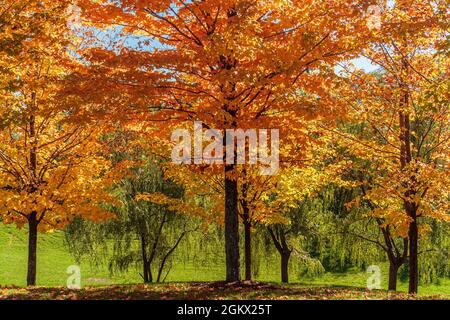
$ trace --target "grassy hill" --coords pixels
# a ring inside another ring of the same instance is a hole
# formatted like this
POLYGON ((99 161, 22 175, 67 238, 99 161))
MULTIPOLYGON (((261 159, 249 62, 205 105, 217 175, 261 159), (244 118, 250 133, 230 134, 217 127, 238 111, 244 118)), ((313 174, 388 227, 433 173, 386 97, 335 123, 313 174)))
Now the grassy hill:
MULTIPOLYGON (((66 271, 69 266, 77 264, 64 245, 63 235, 60 231, 52 234, 40 234, 38 244, 37 285, 42 286, 58 287, 65 286, 68 276, 66 271)), ((13 226, 6 226, 0 225, 0 286, 25 286, 26 282, 27 246, 27 229, 18 230, 13 226)), ((141 279, 137 270, 131 270, 127 273, 111 276, 106 266, 95 267, 86 261, 82 261, 80 265, 82 280, 82 286, 98 286, 122 284, 141 284, 141 279)), ((367 274, 358 270, 353 270, 346 273, 327 273, 322 276, 312 279, 303 279, 299 281, 292 277, 293 282, 297 282, 297 285, 337 287, 355 287, 362 288, 366 287, 367 274)), ((219 266, 201 268, 197 266, 186 264, 175 265, 167 280, 168 282, 207 281, 216 281, 223 280, 224 269, 219 266)), ((439 285, 435 284, 420 287, 420 294, 427 295, 445 294, 450 296, 450 279, 442 279, 439 285)), ((273 273, 261 272, 262 276, 257 281, 277 282, 279 278, 276 268, 273 273)), ((382 287, 387 287, 387 266, 383 264, 382 287)), ((408 284, 399 282, 399 290, 406 292, 408 284)))

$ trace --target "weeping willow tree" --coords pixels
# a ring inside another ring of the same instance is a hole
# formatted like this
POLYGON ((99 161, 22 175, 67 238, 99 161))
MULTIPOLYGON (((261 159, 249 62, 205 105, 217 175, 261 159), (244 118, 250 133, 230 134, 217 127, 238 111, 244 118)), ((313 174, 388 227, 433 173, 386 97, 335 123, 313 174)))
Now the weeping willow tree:
MULTIPOLYGON (((374 205, 368 201, 361 201, 360 205, 356 207, 349 205, 366 192, 362 186, 352 189, 332 188, 327 192, 322 194, 323 202, 328 204, 328 209, 334 213, 335 224, 333 228, 341 237, 338 242, 337 254, 347 258, 341 260, 341 266, 345 266, 355 264, 364 268, 368 264, 376 264, 387 261, 389 265, 388 290, 397 291, 397 280, 404 281, 408 279, 408 240, 399 236, 379 218, 371 216, 370 212, 374 209, 374 205)), ((427 231, 420 239, 422 249, 419 253, 419 278, 421 284, 439 283, 440 279, 450 276, 450 225, 445 222, 431 220, 427 222, 424 218, 424 223, 430 226, 427 231)))
POLYGON ((389 274, 388 289, 395 291, 397 288, 397 281, 399 269, 407 262, 408 246, 407 239, 399 237, 389 226, 385 226, 385 220, 370 216, 369 212, 374 209, 374 205, 367 201, 363 201, 359 206, 352 206, 365 192, 364 187, 347 188, 335 187, 330 189, 327 193, 323 194, 324 202, 328 204, 328 210, 333 211, 334 221, 334 229, 342 238, 339 242, 345 246, 336 251, 351 261, 345 261, 341 257, 341 266, 345 268, 346 265, 355 264, 363 268, 370 264, 377 264, 386 260, 389 262, 389 274))
POLYGON ((369 265, 384 259, 383 252, 378 246, 372 246, 370 242, 366 242, 365 236, 373 234, 379 235, 379 229, 370 221, 365 220, 364 209, 348 206, 359 194, 357 189, 346 188, 334 185, 330 186, 319 195, 320 200, 324 207, 323 210, 330 214, 329 236, 323 239, 327 244, 322 246, 327 251, 320 250, 320 254, 328 271, 343 272, 352 267, 357 267, 363 269, 369 265), (364 239, 358 236, 364 234, 364 239))
POLYGON ((345 189, 330 185, 313 197, 297 201, 296 205, 288 210, 285 214, 288 223, 271 225, 267 227, 266 243, 272 243, 271 250, 276 249, 280 256, 281 262, 281 282, 289 282, 289 275, 293 273, 297 274, 298 279, 315 277, 327 272, 343 272, 352 267, 358 267, 363 268, 375 261, 379 261, 381 255, 379 249, 370 247, 365 243, 356 241, 342 232, 337 226, 342 219, 349 215, 350 210, 345 204, 353 199, 354 195, 345 189))
MULTIPOLYGON (((440 284, 441 279, 450 277, 450 224, 445 222, 433 220, 428 222, 429 228, 428 232, 420 239, 420 244, 422 249, 419 253, 419 283, 427 285, 431 283, 440 284)), ((406 268, 402 271, 407 275, 406 268)))
POLYGON ((289 282, 289 270, 290 260, 292 256, 301 261, 307 270, 311 268, 321 271, 323 269, 319 260, 313 258, 305 248, 305 244, 312 238, 316 237, 320 234, 322 225, 319 221, 322 217, 319 210, 315 209, 316 202, 309 200, 297 201, 297 206, 286 211, 287 224, 278 224, 267 226, 268 234, 273 244, 280 256, 281 268, 281 281, 285 283, 289 282))
POLYGON ((195 219, 187 217, 181 213, 176 213, 168 210, 166 206, 156 204, 146 201, 137 201, 137 195, 144 193, 153 193, 158 192, 174 198, 182 198, 184 193, 181 187, 166 179, 156 159, 149 159, 145 165, 130 169, 130 174, 119 183, 114 191, 122 204, 121 206, 113 206, 108 208, 117 215, 115 219, 100 224, 96 224, 79 219, 70 225, 66 231, 66 241, 72 253, 79 259, 84 256, 89 257, 93 263, 107 263, 111 274, 125 272, 133 267, 139 270, 144 283, 164 281, 172 268, 172 259, 176 250, 189 233, 197 229, 195 219))

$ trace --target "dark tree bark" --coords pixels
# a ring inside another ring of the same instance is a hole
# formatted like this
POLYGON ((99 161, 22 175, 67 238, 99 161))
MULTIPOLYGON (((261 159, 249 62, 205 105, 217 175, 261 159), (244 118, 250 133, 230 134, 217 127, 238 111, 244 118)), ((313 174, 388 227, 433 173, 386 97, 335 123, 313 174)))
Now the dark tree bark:
MULTIPOLYGON (((228 175, 236 173, 236 140, 228 141, 229 137, 226 129, 236 129, 237 125, 236 119, 238 110, 225 102, 222 109, 229 115, 230 120, 227 119, 224 127, 225 131, 223 137, 223 144, 224 148, 223 157, 225 165, 224 167, 225 205, 225 242, 226 264, 226 282, 236 282, 241 280, 240 269, 239 236, 239 222, 238 199, 238 186, 237 179, 233 179, 228 175), (228 143, 233 144, 234 155, 228 155, 227 148, 228 143), (229 156, 232 160, 231 162, 227 161, 229 156)), ((229 71, 235 68, 237 64, 237 60, 231 56, 220 55, 218 58, 220 69, 229 71)), ((232 80, 228 82, 229 88, 225 94, 226 100, 233 101, 236 97, 236 85, 232 80)), ((229 14, 228 17, 231 18, 234 16, 229 14)))
POLYGON ((33 211, 28 218, 29 231, 28 244, 28 261, 27 282, 27 286, 36 286, 36 269, 37 261, 36 257, 37 249, 37 241, 38 231, 37 229, 38 225, 37 214, 33 211))
POLYGON ((161 281, 162 274, 166 263, 168 259, 176 249, 180 243, 187 233, 187 231, 184 231, 177 240, 173 247, 165 254, 161 262, 159 269, 158 268, 157 282, 160 283, 161 281))
MULTIPOLYGON (((231 139, 226 129, 223 138, 223 142, 224 150, 223 157, 225 165, 224 168, 225 204, 225 243, 226 265, 226 282, 236 282, 241 280, 240 269, 239 235, 239 222, 238 199, 238 183, 236 178, 231 177, 236 171, 236 142, 235 138, 231 139), (233 145, 234 154, 230 156, 231 162, 229 161, 227 151, 228 143, 233 145)), ((224 109, 231 116, 232 120, 228 127, 233 130, 236 126, 235 118, 236 116, 236 110, 231 109, 225 104, 224 109)), ((227 69, 231 69, 232 65, 227 63, 227 69)))
POLYGON ((391 291, 396 291, 397 289, 397 284, 398 270, 400 266, 399 266, 392 262, 390 262, 389 275, 388 290, 391 291))
POLYGON ((146 240, 145 236, 141 232, 141 247, 143 263, 143 273, 142 278, 143 276, 144 283, 153 283, 153 277, 151 267, 156 255, 158 245, 159 245, 164 226, 168 221, 166 217, 167 213, 166 212, 163 216, 158 228, 158 230, 153 241, 151 245, 150 252, 149 250, 150 255, 148 257, 147 247, 150 243, 146 240))
MULTIPOLYGON (((406 190, 404 194, 404 209, 411 220, 408 231, 409 245, 409 294, 415 294, 418 292, 418 236, 417 213, 418 205, 408 199, 414 198, 417 193, 415 186, 418 183, 413 175, 408 181, 403 183, 403 186, 406 190)), ((400 159, 401 169, 404 171, 413 159, 411 141, 411 133, 410 114, 402 111, 399 114, 400 143, 401 141, 400 152, 400 159)), ((401 103, 405 110, 408 110, 409 102, 410 98, 408 88, 406 84, 402 83, 403 97, 401 103)), ((408 61, 403 57, 403 68, 406 72, 409 67, 408 61)))
MULTIPOLYGON (((252 245, 251 234, 252 223, 253 223, 249 204, 247 199, 248 195, 249 187, 249 183, 247 180, 247 171, 245 166, 242 171, 242 175, 243 181, 242 185, 240 186, 241 190, 241 197, 240 202, 242 210, 240 214, 244 228, 244 242, 245 264, 245 280, 250 281, 252 278, 252 254, 251 249, 252 245)), ((246 152, 249 153, 248 145, 246 145, 246 152)))
POLYGON ((283 283, 288 283, 289 281, 289 261, 291 253, 290 251, 284 251, 280 253, 281 255, 281 279, 283 283))
POLYGON ((288 246, 286 237, 286 233, 281 226, 278 225, 273 227, 268 227, 268 231, 276 248, 280 255, 281 261, 281 280, 284 284, 289 282, 289 261, 292 251, 292 249, 288 246))
POLYGON ((144 283, 148 283, 152 282, 151 275, 151 271, 150 266, 151 268, 149 261, 147 257, 147 244, 144 236, 142 234, 141 236, 141 245, 142 257, 143 271, 143 275, 142 275, 144 283))
MULTIPOLYGON (((38 218, 38 212, 33 212, 27 216, 29 228, 28 255, 28 260, 27 283, 28 286, 36 286, 36 269, 37 261, 36 257, 37 251, 37 247, 38 225, 44 214, 43 212, 41 218, 38 218)), ((29 119, 29 123, 30 129, 29 131, 30 139, 32 142, 36 135, 36 119, 33 113, 36 107, 36 95, 34 92, 32 95, 32 104, 31 108, 33 112, 29 119)), ((37 154, 36 145, 32 145, 29 156, 30 160, 29 167, 30 172, 33 178, 37 177, 36 170, 37 172, 37 154)), ((30 193, 34 193, 36 190, 35 186, 32 186, 29 191, 30 193)))
POLYGON ((416 294, 418 291, 418 229, 416 220, 410 223, 409 230, 409 294, 416 294))
POLYGON ((385 245, 384 249, 388 257, 390 266, 389 270, 389 274, 388 291, 397 291, 397 285, 398 271, 401 266, 405 263, 408 255, 408 240, 406 239, 403 240, 403 249, 401 252, 398 248, 395 241, 392 236, 389 226, 385 227, 382 227, 383 222, 379 219, 377 219, 378 224, 381 230, 384 237, 385 245))
POLYGON ((228 174, 234 172, 235 165, 226 165, 225 168, 225 232, 226 266, 226 282, 233 282, 240 281, 240 267, 239 244, 239 231, 238 208, 238 190, 237 181, 226 176, 228 174))

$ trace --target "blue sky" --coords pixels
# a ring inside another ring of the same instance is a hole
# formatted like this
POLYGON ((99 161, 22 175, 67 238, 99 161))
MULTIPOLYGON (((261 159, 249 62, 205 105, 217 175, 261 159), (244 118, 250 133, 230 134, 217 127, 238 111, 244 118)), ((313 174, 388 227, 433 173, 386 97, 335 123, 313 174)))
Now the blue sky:
POLYGON ((352 60, 353 63, 356 67, 364 69, 367 73, 372 72, 379 68, 380 67, 376 65, 366 58, 362 57, 352 60))

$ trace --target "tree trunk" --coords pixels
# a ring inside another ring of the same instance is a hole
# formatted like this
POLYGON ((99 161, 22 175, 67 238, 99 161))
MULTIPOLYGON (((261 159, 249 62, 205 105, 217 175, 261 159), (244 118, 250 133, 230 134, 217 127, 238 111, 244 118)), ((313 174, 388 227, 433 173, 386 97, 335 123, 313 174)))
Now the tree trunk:
POLYGON ((147 262, 149 261, 145 261, 143 264, 143 268, 144 276, 143 274, 144 283, 147 284, 152 282, 153 281, 151 273, 151 265, 147 262))
POLYGON ((415 219, 410 223, 409 230, 409 294, 416 294, 418 291, 418 231, 417 222, 415 219))
POLYGON ((187 233, 187 231, 183 231, 173 247, 165 254, 163 259, 162 260, 160 266, 158 270, 157 281, 157 283, 160 283, 161 281, 162 274, 166 263, 168 259, 173 253, 176 249, 184 237, 187 233))
POLYGON ((151 268, 151 264, 149 261, 147 265, 147 269, 148 275, 149 283, 152 283, 153 281, 153 277, 151 268))
POLYGON ((226 266, 226 282, 233 282, 240 281, 240 267, 239 244, 239 230, 238 207, 238 187, 236 179, 232 179, 226 175, 233 172, 234 172, 235 164, 228 165, 225 165, 225 232, 226 266))
POLYGON ((28 254, 28 261, 27 282, 27 286, 36 286, 36 269, 37 261, 36 257, 37 247, 37 228, 38 226, 37 215, 34 211, 28 218, 29 231, 28 254))
POLYGON ((286 235, 282 227, 278 225, 273 228, 269 227, 268 228, 269 233, 278 252, 279 252, 281 259, 281 277, 283 283, 289 283, 289 261, 292 251, 289 247, 287 243, 286 235))
MULTIPOLYGON (((36 269, 37 261, 36 257, 37 249, 37 228, 40 221, 38 219, 38 213, 34 211, 28 217, 29 232, 28 255, 27 286, 36 286, 36 269)), ((36 93, 33 92, 32 95, 31 115, 29 121, 30 130, 29 128, 30 144, 31 147, 29 157, 30 159, 29 168, 31 175, 32 180, 37 180, 37 146, 36 148, 37 143, 35 139, 36 137, 36 119, 34 113, 36 106, 36 93)), ((37 190, 33 185, 28 192, 32 194, 37 190)), ((39 219, 43 219, 42 215, 39 219)))
POLYGON ((245 243, 245 279, 247 280, 251 280, 252 278, 252 268, 251 263, 252 265, 251 248, 251 224, 250 222, 246 222, 244 223, 245 243))
POLYGON ((286 252, 281 253, 281 279, 283 283, 288 283, 289 281, 289 261, 291 253, 290 251, 286 251, 286 252))
POLYGON ((150 265, 148 261, 146 248, 146 244, 145 237, 143 236, 141 236, 141 248, 142 254, 143 274, 143 279, 144 283, 150 283, 150 273, 149 271, 150 265))
MULTIPOLYGON (((412 220, 409 226, 408 239, 409 237, 409 294, 416 294, 418 291, 418 239, 417 216, 417 208, 415 203, 405 200, 404 205, 407 214, 412 220)), ((402 82, 401 85, 403 92, 404 90, 403 97, 401 104, 405 111, 401 111, 399 115, 400 139, 401 144, 400 153, 400 159, 401 169, 404 171, 408 164, 412 162, 411 132, 410 117, 408 111, 410 97, 407 85, 402 82)), ((413 175, 408 182, 403 184, 406 189, 405 196, 406 199, 415 198, 416 192, 413 187, 417 183, 416 179, 413 175)), ((405 57, 403 60, 403 69, 408 72, 409 65, 405 57)))
POLYGON ((400 266, 392 262, 390 262, 389 275, 389 279, 388 290, 391 291, 397 291, 397 282, 398 270, 400 266))

